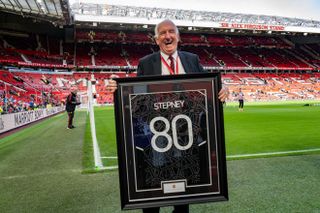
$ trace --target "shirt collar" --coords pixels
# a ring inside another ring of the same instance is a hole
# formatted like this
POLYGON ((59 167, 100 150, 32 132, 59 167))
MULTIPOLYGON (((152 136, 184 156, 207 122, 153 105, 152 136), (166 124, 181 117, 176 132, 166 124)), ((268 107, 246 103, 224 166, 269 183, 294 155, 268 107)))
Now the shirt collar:
MULTIPOLYGON (((161 56, 166 60, 168 60, 169 56, 169 55, 166 54, 161 51, 160 52, 161 56)), ((178 55, 178 53, 176 50, 172 55, 174 59, 175 61, 178 55)))

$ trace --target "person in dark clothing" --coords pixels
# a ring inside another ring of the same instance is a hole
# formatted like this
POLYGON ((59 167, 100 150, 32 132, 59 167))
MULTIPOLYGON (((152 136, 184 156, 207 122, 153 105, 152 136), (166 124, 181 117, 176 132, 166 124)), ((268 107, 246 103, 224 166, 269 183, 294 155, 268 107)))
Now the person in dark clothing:
POLYGON ((244 94, 241 89, 240 87, 239 92, 237 96, 238 102, 239 100, 239 111, 243 111, 244 101, 244 94))
MULTIPOLYGON (((166 19, 156 25, 155 30, 155 40, 160 49, 160 51, 154 53, 146 56, 140 59, 139 62, 137 72, 137 76, 175 75, 193 73, 201 73, 205 72, 201 64, 197 55, 187 52, 177 50, 178 44, 180 40, 179 32, 177 26, 170 20, 166 19)), ((189 213, 189 204, 184 204, 182 205, 174 205, 173 213, 189 213)), ((153 207, 151 208, 144 208, 143 213, 160 213, 160 207, 153 207)), ((219 93, 219 99, 223 101, 227 98, 229 93, 227 89, 222 89, 219 93)), ((109 80, 108 89, 113 92, 117 86, 115 80, 109 80)))
POLYGON ((78 91, 74 90, 68 96, 66 100, 66 110, 68 114, 68 124, 67 128, 69 129, 76 128, 73 126, 73 122, 74 114, 76 106, 80 104, 81 103, 77 101, 77 92, 78 91))

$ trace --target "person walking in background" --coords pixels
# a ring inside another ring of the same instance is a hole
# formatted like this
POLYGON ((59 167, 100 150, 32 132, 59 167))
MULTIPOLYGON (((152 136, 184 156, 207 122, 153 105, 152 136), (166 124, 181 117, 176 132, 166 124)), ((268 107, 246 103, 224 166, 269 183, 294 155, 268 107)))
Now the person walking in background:
POLYGON ((67 129, 71 129, 76 128, 73 126, 73 122, 74 114, 76 106, 80 104, 81 103, 77 101, 77 90, 73 90, 67 97, 66 102, 66 110, 68 114, 68 124, 67 129))
POLYGON ((244 94, 241 89, 240 87, 238 95, 237 94, 237 98, 239 103, 239 111, 243 111, 244 103, 244 94))

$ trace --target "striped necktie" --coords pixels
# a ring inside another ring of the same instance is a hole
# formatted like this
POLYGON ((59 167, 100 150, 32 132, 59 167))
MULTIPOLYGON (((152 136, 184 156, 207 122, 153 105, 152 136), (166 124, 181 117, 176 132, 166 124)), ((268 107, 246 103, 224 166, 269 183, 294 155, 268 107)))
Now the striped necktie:
POLYGON ((170 67, 173 72, 174 75, 175 73, 175 68, 174 59, 172 55, 170 55, 168 59, 170 60, 170 67))

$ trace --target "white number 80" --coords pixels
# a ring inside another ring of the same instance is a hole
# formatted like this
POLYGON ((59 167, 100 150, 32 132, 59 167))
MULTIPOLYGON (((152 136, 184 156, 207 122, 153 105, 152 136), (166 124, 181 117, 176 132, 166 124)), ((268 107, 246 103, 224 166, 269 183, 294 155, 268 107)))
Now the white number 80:
POLYGON ((167 133, 170 129, 170 125, 169 120, 161 116, 156 117, 151 120, 150 125, 150 131, 154 134, 151 140, 151 145, 153 149, 159 152, 165 152, 169 150, 172 146, 174 144, 177 149, 181 150, 185 150, 189 149, 192 145, 193 141, 192 120, 187 116, 182 114, 174 117, 171 122, 173 138, 167 133), (177 126, 176 124, 178 119, 184 119, 187 121, 188 129, 188 134, 189 140, 188 144, 187 144, 183 146, 178 143, 177 130, 177 126), (157 146, 156 141, 156 139, 160 136, 162 136, 166 138, 168 142, 166 147, 162 148, 157 146), (155 130, 154 125, 156 121, 163 121, 165 124, 165 128, 163 131, 159 132, 160 131, 155 130))

